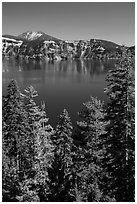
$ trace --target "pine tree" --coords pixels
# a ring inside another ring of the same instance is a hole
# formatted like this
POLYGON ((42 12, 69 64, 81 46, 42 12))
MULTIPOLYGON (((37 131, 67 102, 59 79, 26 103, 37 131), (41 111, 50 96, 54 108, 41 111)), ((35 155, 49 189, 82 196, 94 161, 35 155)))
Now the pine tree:
POLYGON ((41 107, 37 106, 33 99, 37 94, 37 93, 32 86, 26 89, 28 94, 28 96, 23 95, 20 91, 16 81, 12 80, 8 87, 8 95, 5 97, 3 97, 3 201, 46 201, 47 197, 48 189, 48 170, 51 166, 53 155, 53 146, 52 142, 50 138, 54 131, 51 126, 47 124, 48 120, 45 110, 45 104, 43 103, 41 107))
MULTIPOLYGON (((22 180, 24 176, 24 170, 25 168, 24 163, 26 160, 26 156, 24 150, 26 137, 28 132, 29 127, 28 127, 26 111, 24 109, 23 99, 20 91, 16 81, 12 80, 9 85, 8 88, 8 92, 7 96, 3 97, 3 107, 2 111, 3 115, 3 164, 3 175, 4 173, 3 182, 3 192, 5 191, 6 192, 8 188, 9 190, 9 198, 7 199, 10 199, 10 195, 13 202, 15 198, 18 191, 17 190, 17 181, 22 181, 22 180), (14 191, 15 195, 12 195, 14 191)), ((3 194, 3 200, 5 200, 5 194, 3 194)))
MULTIPOLYGON (((30 173, 33 180, 33 186, 35 186, 35 190, 37 191, 37 195, 39 196, 40 201, 46 201, 48 198, 49 190, 48 185, 49 181, 48 174, 48 169, 51 168, 51 165, 53 157, 53 150, 54 148, 51 139, 51 137, 54 133, 53 128, 48 124, 48 120, 45 109, 45 103, 43 102, 40 107, 38 106, 34 100, 34 98, 39 95, 38 94, 34 87, 30 86, 25 89, 27 102, 26 100, 26 109, 28 113, 29 122, 31 130, 31 136, 28 141, 30 149, 30 160, 32 164, 31 172, 30 173)), ((32 185, 32 181, 30 185, 31 187, 32 185)))
POLYGON ((12 166, 11 164, 11 160, 8 155, 8 149, 6 148, 7 144, 6 146, 7 140, 6 142, 5 138, 7 134, 7 126, 4 120, 2 120, 2 201, 16 201, 16 195, 14 191, 16 190, 16 194, 18 192, 19 180, 17 172, 17 168, 15 168, 15 164, 14 166, 12 161, 12 166))
POLYGON ((20 192, 19 196, 16 196, 17 201, 20 202, 40 202, 40 199, 38 195, 37 190, 35 187, 33 179, 27 179, 25 180, 21 183, 20 184, 21 194, 20 192))
POLYGON ((48 185, 49 181, 49 179, 48 170, 51 169, 52 163, 54 156, 54 147, 51 138, 54 133, 54 131, 52 127, 48 123, 48 119, 46 115, 45 108, 45 103, 43 102, 41 106, 41 109, 39 113, 39 119, 35 124, 36 128, 34 132, 35 134, 35 145, 34 143, 35 154, 34 161, 35 165, 35 169, 36 173, 34 179, 36 184, 37 184, 39 199, 40 197, 40 201, 47 201, 48 199, 48 194, 50 193, 48 185))
POLYGON ((73 165, 72 158, 72 147, 73 143, 72 136, 72 124, 68 113, 66 109, 64 109, 62 114, 60 116, 59 121, 56 128, 55 134, 52 138, 53 142, 55 146, 54 154, 54 158, 53 165, 52 163, 53 168, 49 173, 51 181, 50 183, 51 195, 50 200, 52 201, 61 202, 70 201, 73 199, 70 194, 71 194, 72 186, 72 169, 73 165))
POLYGON ((107 182, 105 186, 107 185, 106 192, 111 192, 115 197, 118 202, 134 202, 135 180, 134 174, 135 168, 134 164, 135 160, 135 101, 134 78, 134 60, 130 53, 123 52, 122 58, 117 64, 115 70, 111 70, 108 75, 107 79, 108 85, 105 91, 106 91, 109 98, 109 102, 107 106, 106 116, 105 118, 108 124, 106 129, 107 133, 104 138, 104 142, 106 149, 106 155, 104 159, 104 166, 109 174, 107 182))
POLYGON ((35 173, 35 164, 34 160, 35 154, 35 132, 37 129, 36 125, 39 120, 40 111, 39 107, 36 103, 34 99, 34 98, 38 96, 38 94, 36 90, 35 90, 33 86, 28 86, 25 90, 25 108, 27 112, 28 120, 30 129, 30 133, 29 137, 28 137, 26 142, 28 145, 28 156, 29 166, 28 173, 30 178, 33 178, 35 173))
POLYGON ((85 103, 84 104, 84 109, 79 114, 83 121, 79 122, 77 122, 80 132, 82 138, 83 144, 80 148, 81 149, 79 153, 79 161, 77 161, 76 166, 78 165, 78 168, 79 172, 77 176, 79 181, 78 185, 81 192, 82 197, 83 201, 97 202, 101 201, 102 197, 102 192, 100 188, 101 176, 102 178, 103 171, 101 167, 101 160, 103 156, 104 152, 103 153, 104 149, 102 144, 101 135, 105 133, 105 126, 104 117, 103 104, 104 103, 97 99, 98 98, 91 97, 91 100, 85 103), (82 164, 80 169, 79 166, 79 162, 82 164))

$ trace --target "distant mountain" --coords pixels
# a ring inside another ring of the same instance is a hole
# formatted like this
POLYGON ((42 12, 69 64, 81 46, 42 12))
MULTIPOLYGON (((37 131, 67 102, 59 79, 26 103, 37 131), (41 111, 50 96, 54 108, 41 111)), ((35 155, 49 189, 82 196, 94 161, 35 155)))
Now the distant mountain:
POLYGON ((106 51, 110 52, 116 50, 121 49, 121 46, 113 42, 104 40, 96 39, 91 39, 90 42, 94 43, 92 42, 96 43, 95 42, 99 44, 101 45, 99 46, 102 46, 106 51))
POLYGON ((34 40, 38 38, 43 35, 45 34, 42 32, 37 31, 39 32, 30 31, 26 31, 28 32, 25 32, 18 36, 20 38, 30 40, 34 40))
MULTIPOLYGON (((16 57, 38 58, 57 59, 79 58, 87 59, 102 58, 118 58, 121 56, 122 50, 122 46, 119 45, 113 42, 99 39, 83 40, 78 40, 71 42, 62 40, 51 36, 44 33, 44 32, 39 31, 33 32, 35 31, 28 31, 18 36, 8 35, 3 35, 2 38, 2 51, 3 55, 7 55, 8 56, 12 55, 16 57)), ((133 46, 127 49, 131 50, 133 54, 134 53, 135 47, 133 46)))
POLYGON ((40 41, 43 40, 49 40, 60 41, 60 40, 56 38, 46 34, 44 32, 38 31, 34 32, 36 31, 29 31, 25 32, 17 37, 20 37, 18 38, 26 39, 30 41, 37 40, 39 39, 40 41))
POLYGON ((21 40, 25 42, 29 41, 28 40, 24 38, 18 36, 10 35, 4 35, 1 37, 6 38, 10 40, 11 39, 17 40, 21 40))

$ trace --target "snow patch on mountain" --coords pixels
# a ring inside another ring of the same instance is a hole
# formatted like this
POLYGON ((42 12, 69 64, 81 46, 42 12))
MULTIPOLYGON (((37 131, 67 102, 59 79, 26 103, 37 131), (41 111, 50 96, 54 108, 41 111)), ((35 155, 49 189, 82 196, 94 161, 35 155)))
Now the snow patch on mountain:
POLYGON ((26 32, 19 36, 20 37, 22 37, 31 41, 36 39, 43 35, 43 33, 41 32, 27 31, 29 32, 26 32))

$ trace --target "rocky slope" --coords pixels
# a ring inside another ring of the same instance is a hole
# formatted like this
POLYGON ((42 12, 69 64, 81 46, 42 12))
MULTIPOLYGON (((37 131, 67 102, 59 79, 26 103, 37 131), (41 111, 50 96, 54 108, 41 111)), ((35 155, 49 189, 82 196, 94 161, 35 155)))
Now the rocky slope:
POLYGON ((17 37, 20 38, 25 39, 31 41, 38 39, 41 40, 52 40, 56 41, 60 40, 56 38, 46 34, 44 32, 38 31, 34 32, 36 31, 28 31, 24 33, 23 33, 17 37))
POLYGON ((46 34, 40 31, 36 32, 28 31, 18 36, 4 35, 2 37, 2 54, 8 56, 13 56, 16 58, 44 58, 52 60, 58 59, 79 58, 112 58, 117 58, 121 56, 121 46, 109 41, 102 40, 96 39, 92 39, 87 41, 85 40, 79 40, 71 42, 61 40, 46 34))

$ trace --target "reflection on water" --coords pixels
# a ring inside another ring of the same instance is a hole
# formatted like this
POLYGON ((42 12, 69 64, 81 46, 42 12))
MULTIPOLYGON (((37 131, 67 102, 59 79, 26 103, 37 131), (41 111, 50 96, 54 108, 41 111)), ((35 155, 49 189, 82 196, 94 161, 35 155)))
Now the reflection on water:
POLYGON ((31 70, 45 69, 45 71, 60 72, 65 72, 75 74, 79 74, 77 73, 84 74, 91 74, 89 75, 104 73, 108 71, 112 66, 113 69, 115 60, 104 60, 106 61, 98 60, 78 60, 60 61, 54 61, 49 62, 45 60, 27 60, 29 59, 23 60, 15 60, 11 58, 3 58, 2 65, 3 63, 3 72, 9 72, 31 70))
POLYGON ((113 60, 99 61, 101 60, 79 60, 59 61, 49 62, 45 60, 38 60, 40 61, 32 60, 15 60, 11 58, 3 58, 2 65, 2 69, 3 73, 2 77, 3 85, 3 96, 6 92, 7 86, 11 79, 16 79, 22 92, 26 87, 31 84, 37 90, 39 94, 39 98, 36 99, 37 101, 44 100, 46 101, 48 114, 53 125, 56 124, 57 116, 62 112, 63 108, 67 108, 72 116, 72 121, 78 120, 77 113, 82 107, 83 102, 89 100, 91 95, 93 96, 97 96, 99 99, 106 100, 103 90, 106 85, 105 79, 107 71, 114 68, 115 61, 113 60))

